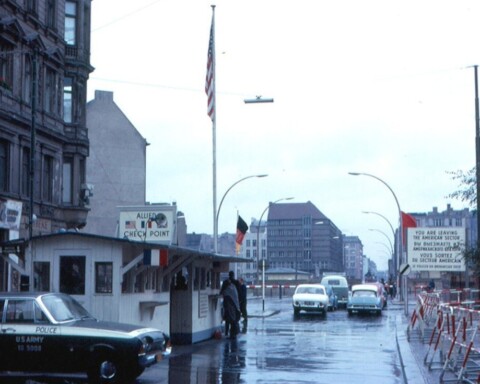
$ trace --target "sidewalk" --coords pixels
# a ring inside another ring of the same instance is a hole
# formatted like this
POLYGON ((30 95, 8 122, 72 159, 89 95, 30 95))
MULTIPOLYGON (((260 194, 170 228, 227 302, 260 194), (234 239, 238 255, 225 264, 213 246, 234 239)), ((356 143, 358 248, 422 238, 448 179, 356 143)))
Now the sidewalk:
MULTIPOLYGON (((409 342, 407 338, 407 328, 410 320, 411 319, 404 314, 405 306, 403 301, 396 300, 388 302, 389 310, 397 310, 402 312, 401 319, 397 324, 396 339, 397 349, 400 357, 400 361, 405 384, 421 384, 419 383, 430 384, 437 383, 440 381, 436 381, 422 369, 423 361, 421 356, 425 355, 421 352, 423 349, 423 343, 412 341, 409 342)), ((408 313, 411 314, 410 304, 408 313)))
MULTIPOLYGON (((441 376, 443 364, 441 363, 439 354, 436 355, 430 370, 425 362, 425 360, 428 352, 428 361, 432 357, 433 349, 429 345, 431 330, 425 332, 424 340, 420 337, 420 333, 416 327, 413 330, 410 335, 410 340, 408 340, 407 333, 407 329, 411 319, 410 318, 415 308, 415 301, 410 299, 408 307, 408 317, 404 313, 404 302, 395 300, 393 302, 389 302, 390 310, 402 310, 401 320, 397 324, 397 347, 400 358, 405 384, 415 384, 419 383, 430 384, 437 384, 441 383, 441 376)), ((454 372, 446 371, 442 382, 457 382, 454 372)))

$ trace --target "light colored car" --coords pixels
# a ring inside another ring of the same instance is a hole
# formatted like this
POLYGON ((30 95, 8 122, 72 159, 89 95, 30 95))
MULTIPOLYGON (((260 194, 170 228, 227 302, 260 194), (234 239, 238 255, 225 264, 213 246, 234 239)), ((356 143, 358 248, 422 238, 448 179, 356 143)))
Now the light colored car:
POLYGON ((347 307, 348 314, 351 315, 354 313, 373 313, 379 315, 381 314, 384 307, 384 299, 383 294, 378 285, 372 284, 359 284, 353 286, 348 300, 347 307))
POLYGON ((296 289, 292 299, 293 310, 295 315, 298 315, 301 311, 310 312, 318 312, 325 315, 328 309, 329 298, 327 294, 326 290, 324 286, 320 284, 299 284, 296 289))

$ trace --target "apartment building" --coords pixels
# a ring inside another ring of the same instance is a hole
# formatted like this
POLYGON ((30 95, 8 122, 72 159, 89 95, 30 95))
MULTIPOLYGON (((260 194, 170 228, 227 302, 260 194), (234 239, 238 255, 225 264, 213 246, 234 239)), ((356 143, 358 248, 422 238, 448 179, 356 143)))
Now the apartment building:
POLYGON ((269 268, 287 268, 310 273, 313 279, 319 279, 324 272, 344 272, 343 251, 343 237, 341 232, 333 222, 309 201, 305 203, 282 203, 270 205, 268 216, 267 239, 267 263, 269 268))
MULTIPOLYGON (((88 210, 88 184, 86 178, 86 159, 89 154, 89 141, 86 123, 86 93, 88 76, 94 70, 90 64, 90 28, 91 0, 50 0, 40 1, 8 0, 0 3, 0 195, 2 210, 0 217, 0 237, 2 241, 55 232, 64 229, 77 229, 85 226, 88 210)), ((0 290, 17 283, 15 279, 8 283, 7 264, 3 260, 0 264, 0 290)), ((14 256, 7 259, 13 268, 18 261, 14 256)))

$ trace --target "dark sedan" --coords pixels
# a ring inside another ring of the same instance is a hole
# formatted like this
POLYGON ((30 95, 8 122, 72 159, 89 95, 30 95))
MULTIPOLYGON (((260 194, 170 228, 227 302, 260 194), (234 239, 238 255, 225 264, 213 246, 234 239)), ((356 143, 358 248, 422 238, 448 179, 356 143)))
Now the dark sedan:
POLYGON ((0 293, 0 377, 22 377, 26 378, 43 377, 81 378, 83 376, 88 377, 88 383, 130 383, 143 372, 145 368, 167 357, 171 350, 169 338, 160 330, 119 323, 97 321, 74 299, 68 295, 56 293, 0 293))

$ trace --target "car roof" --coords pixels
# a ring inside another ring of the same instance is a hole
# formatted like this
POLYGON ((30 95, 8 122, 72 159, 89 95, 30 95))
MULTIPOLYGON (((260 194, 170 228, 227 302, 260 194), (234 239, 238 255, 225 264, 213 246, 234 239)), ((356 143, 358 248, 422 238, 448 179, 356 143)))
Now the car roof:
POLYGON ((311 283, 313 284, 300 284, 296 287, 298 288, 299 287, 324 287, 325 289, 325 286, 321 284, 311 283))
POLYGON ((46 292, 0 292, 0 299, 3 298, 31 298, 35 299, 41 296, 50 295, 64 295, 60 293, 46 292))
POLYGON ((358 285, 353 285, 352 290, 352 291, 357 290, 369 290, 378 291, 378 286, 377 286, 373 284, 356 284, 358 285))

